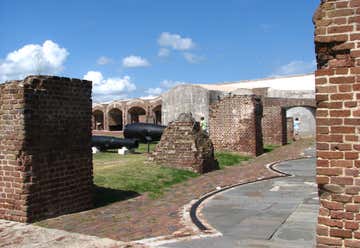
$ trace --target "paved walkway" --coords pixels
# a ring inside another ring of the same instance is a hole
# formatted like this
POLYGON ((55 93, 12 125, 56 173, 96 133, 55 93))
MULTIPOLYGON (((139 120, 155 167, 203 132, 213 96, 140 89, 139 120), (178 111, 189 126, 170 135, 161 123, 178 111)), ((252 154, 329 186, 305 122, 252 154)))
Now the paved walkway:
POLYGON ((229 248, 234 247, 245 247, 252 248, 259 247, 264 248, 268 247, 285 248, 298 247, 296 248, 314 247, 315 243, 315 233, 318 207, 317 186, 315 183, 315 159, 303 159, 280 163, 276 168, 286 173, 294 175, 290 177, 284 177, 262 181, 241 186, 232 189, 216 195, 205 203, 202 213, 207 222, 224 235, 220 237, 200 239, 164 245, 161 247, 179 247, 184 248, 188 247, 197 248, 225 247, 229 248))

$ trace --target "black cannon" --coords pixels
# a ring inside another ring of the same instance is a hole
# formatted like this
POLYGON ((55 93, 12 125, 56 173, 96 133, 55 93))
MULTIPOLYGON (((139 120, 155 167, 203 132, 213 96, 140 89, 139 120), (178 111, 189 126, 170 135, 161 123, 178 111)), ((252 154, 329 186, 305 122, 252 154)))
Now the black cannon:
POLYGON ((137 148, 139 147, 139 143, 137 140, 133 139, 123 139, 114 137, 104 136, 92 136, 92 147, 97 147, 100 151, 104 151, 110 149, 118 149, 124 147, 131 149, 137 148))
POLYGON ((154 141, 160 141, 163 132, 166 127, 166 126, 152 124, 146 123, 136 123, 132 124, 129 124, 125 126, 124 131, 124 137, 128 139, 135 139, 143 143, 148 143, 154 141))

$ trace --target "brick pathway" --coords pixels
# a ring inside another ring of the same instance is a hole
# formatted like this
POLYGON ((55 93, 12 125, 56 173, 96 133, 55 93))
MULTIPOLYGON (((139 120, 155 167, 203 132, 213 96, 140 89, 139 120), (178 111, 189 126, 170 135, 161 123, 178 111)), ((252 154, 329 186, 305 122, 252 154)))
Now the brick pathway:
POLYGON ((125 201, 117 202, 107 206, 79 213, 62 216, 40 222, 40 226, 58 229, 117 240, 128 241, 165 235, 178 235, 187 234, 191 231, 181 223, 181 213, 183 206, 205 194, 212 191, 218 186, 225 186, 253 181, 259 178, 270 178, 278 175, 266 169, 264 165, 275 161, 298 158, 303 156, 302 151, 313 144, 313 140, 301 140, 289 145, 281 147, 270 153, 260 156, 243 166, 228 167, 227 169, 213 172, 174 186, 167 191, 161 198, 154 200, 150 199, 147 194, 125 201))

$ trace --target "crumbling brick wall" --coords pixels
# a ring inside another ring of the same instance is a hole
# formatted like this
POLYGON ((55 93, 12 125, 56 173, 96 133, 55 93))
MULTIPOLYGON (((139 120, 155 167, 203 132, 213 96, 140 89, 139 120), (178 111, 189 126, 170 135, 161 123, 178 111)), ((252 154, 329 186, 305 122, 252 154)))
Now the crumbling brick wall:
POLYGON ((360 247, 360 234, 359 225, 360 215, 359 211, 360 207, 360 181, 359 172, 360 164, 359 160, 360 140, 360 112, 359 108, 360 88, 360 0, 345 0, 341 1, 323 0, 314 16, 315 30, 315 40, 318 68, 316 72, 317 128, 317 180, 319 188, 320 204, 317 232, 317 247, 360 247))
POLYGON ((304 106, 315 107, 315 99, 299 98, 282 98, 264 97, 263 100, 264 111, 264 115, 262 121, 262 126, 264 143, 266 144, 283 145, 287 143, 287 136, 286 112, 287 108, 297 106, 304 106))
POLYGON ((287 135, 287 143, 291 143, 293 141, 294 135, 294 119, 292 117, 288 117, 286 118, 287 122, 287 129, 286 127, 287 135))
POLYGON ((219 169, 218 164, 214 157, 214 148, 212 143, 207 134, 202 131, 198 122, 196 122, 191 113, 183 113, 174 121, 169 123, 168 127, 165 129, 160 141, 157 145, 153 153, 149 156, 149 160, 154 161, 165 166, 188 170, 200 173, 204 173, 219 169))
POLYGON ((262 115, 262 106, 261 99, 254 95, 245 95, 239 96, 234 95, 230 96, 227 96, 210 106, 209 127, 209 134, 216 150, 234 151, 254 156, 259 155, 263 153, 263 147, 261 121, 262 115))
POLYGON ((29 76, 25 80, 8 82, 0 85, 0 218, 24 222, 31 222, 45 218, 86 209, 92 207, 92 165, 91 142, 91 82, 74 79, 42 76, 29 76))
POLYGON ((287 141, 286 110, 279 106, 274 106, 270 107, 265 107, 263 113, 262 126, 263 136, 263 140, 264 144, 282 145, 286 144, 287 141))

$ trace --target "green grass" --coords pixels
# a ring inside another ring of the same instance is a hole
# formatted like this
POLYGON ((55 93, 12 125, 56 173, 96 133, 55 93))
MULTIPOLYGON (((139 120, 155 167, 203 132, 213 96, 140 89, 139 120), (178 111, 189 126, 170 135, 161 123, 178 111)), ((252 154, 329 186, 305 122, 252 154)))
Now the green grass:
MULTIPOLYGON (((190 178, 197 177, 199 174, 190 171, 171 168, 158 165, 148 162, 146 157, 147 145, 142 143, 135 154, 129 154, 125 156, 118 155, 116 150, 94 154, 93 159, 94 169, 95 197, 95 206, 102 206, 113 202, 130 198, 146 192, 153 198, 159 197, 169 187, 173 185, 184 181, 190 178)), ((151 144, 151 150, 153 150, 156 144, 151 144)))
POLYGON ((241 155, 236 153, 230 152, 217 152, 216 151, 215 156, 219 163, 219 167, 222 169, 223 169, 227 166, 232 166, 241 164, 243 161, 247 161, 251 158, 250 157, 241 155))
POLYGON ((266 153, 270 152, 279 147, 281 146, 279 145, 268 144, 264 145, 264 153, 266 153))

